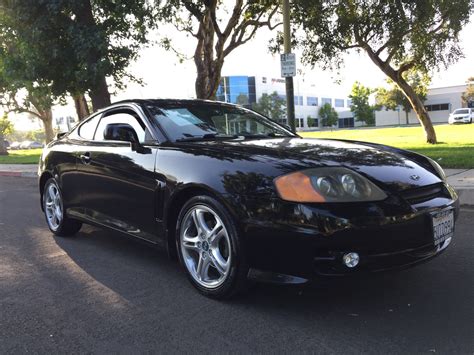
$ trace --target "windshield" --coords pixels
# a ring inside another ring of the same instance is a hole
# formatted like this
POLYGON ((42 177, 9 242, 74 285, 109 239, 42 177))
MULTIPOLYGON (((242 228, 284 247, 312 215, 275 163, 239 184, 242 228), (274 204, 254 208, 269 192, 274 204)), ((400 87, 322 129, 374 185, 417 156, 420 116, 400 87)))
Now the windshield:
POLYGON ((225 138, 232 139, 240 137, 248 138, 273 137, 289 137, 294 136, 291 132, 287 130, 268 119, 258 114, 243 108, 231 106, 208 103, 197 102, 195 103, 178 103, 175 105, 149 105, 148 108, 153 116, 165 131, 169 138, 174 141, 184 140, 225 138))
POLYGON ((469 112, 469 110, 467 109, 458 109, 454 111, 453 114, 468 114, 469 112))

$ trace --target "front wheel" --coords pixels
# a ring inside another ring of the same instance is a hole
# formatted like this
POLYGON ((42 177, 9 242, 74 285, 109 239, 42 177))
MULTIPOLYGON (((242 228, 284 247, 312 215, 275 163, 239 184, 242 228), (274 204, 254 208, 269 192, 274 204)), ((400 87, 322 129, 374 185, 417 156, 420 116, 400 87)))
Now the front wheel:
POLYGON ((224 206, 215 199, 208 196, 197 196, 190 199, 183 207, 179 215, 176 229, 177 237, 177 247, 180 261, 193 285, 203 294, 209 297, 220 299, 228 298, 246 289, 248 268, 245 261, 244 251, 239 238, 237 228, 233 219, 224 206))
POLYGON ((48 226, 52 233, 59 236, 68 236, 76 234, 80 230, 82 223, 76 220, 71 219, 66 216, 64 209, 63 201, 61 192, 57 183, 54 178, 50 178, 45 185, 42 198, 43 208, 48 226))

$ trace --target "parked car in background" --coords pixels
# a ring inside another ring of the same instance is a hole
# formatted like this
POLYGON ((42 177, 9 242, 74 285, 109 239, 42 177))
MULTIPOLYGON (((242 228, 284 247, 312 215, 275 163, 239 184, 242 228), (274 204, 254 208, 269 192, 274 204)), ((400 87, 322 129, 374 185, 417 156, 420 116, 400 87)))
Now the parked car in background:
POLYGON ((10 145, 9 149, 12 150, 16 150, 20 149, 20 147, 21 143, 19 142, 15 142, 17 141, 13 142, 10 145))
POLYGON ((34 149, 43 148, 43 144, 35 141, 23 141, 20 145, 18 149, 34 149))
POLYGON ((457 109, 451 113, 448 120, 449 124, 462 123, 472 123, 474 119, 474 109, 472 108, 460 108, 462 109, 457 109))

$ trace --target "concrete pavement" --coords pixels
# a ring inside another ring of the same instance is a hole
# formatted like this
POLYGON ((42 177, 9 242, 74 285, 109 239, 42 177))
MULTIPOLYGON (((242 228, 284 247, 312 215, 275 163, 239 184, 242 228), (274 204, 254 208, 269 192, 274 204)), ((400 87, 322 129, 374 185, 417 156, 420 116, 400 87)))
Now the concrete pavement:
POLYGON ((38 191, 34 179, 0 177, 0 354, 66 354, 219 353, 253 354, 262 353, 372 354, 473 354, 474 348, 474 247, 472 231, 474 227, 474 210, 462 209, 457 223, 455 239, 445 253, 427 263, 408 270, 343 279, 319 280, 302 287, 281 287, 259 284, 242 297, 226 302, 217 302, 199 295, 191 286, 177 263, 169 260, 165 252, 123 237, 118 233, 86 226, 73 238, 52 237, 38 203, 38 191))
MULTIPOLYGON (((474 206, 474 169, 444 169, 448 178, 448 182, 458 191, 460 198, 461 204, 464 205, 474 206)), ((6 164, 0 164, 0 176, 29 177, 37 178, 37 172, 38 168, 36 164, 14 164, 10 165, 6 164)))

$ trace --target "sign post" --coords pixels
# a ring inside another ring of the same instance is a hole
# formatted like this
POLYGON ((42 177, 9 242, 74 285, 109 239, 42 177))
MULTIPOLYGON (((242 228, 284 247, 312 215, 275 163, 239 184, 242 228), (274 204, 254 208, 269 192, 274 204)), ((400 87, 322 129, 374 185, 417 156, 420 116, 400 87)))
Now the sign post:
POLYGON ((288 123, 292 131, 296 132, 295 119, 294 90, 293 78, 296 74, 295 55, 291 53, 291 40, 290 17, 290 9, 289 0, 282 0, 282 4, 284 41, 284 54, 281 55, 281 65, 282 77, 285 77, 286 85, 287 114, 288 123))

